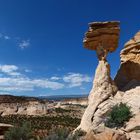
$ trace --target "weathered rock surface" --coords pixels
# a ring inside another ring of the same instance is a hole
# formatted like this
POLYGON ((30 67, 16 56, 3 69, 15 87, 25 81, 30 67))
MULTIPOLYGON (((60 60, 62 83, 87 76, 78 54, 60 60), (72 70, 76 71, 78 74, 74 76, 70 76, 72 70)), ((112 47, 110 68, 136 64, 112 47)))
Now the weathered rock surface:
POLYGON ((137 33, 137 34, 124 45, 124 49, 122 50, 120 54, 121 60, 121 65, 119 70, 115 78, 115 82, 120 90, 124 90, 123 88, 130 82, 133 80, 135 80, 140 81, 140 32, 137 33))
MULTIPOLYGON (((102 23, 94 23, 90 24, 90 28, 85 37, 84 42, 85 48, 91 49, 96 51, 99 61, 94 78, 93 87, 89 95, 88 102, 88 106, 81 120, 81 125, 76 129, 81 129, 87 132, 86 139, 87 140, 140 140, 140 31, 131 40, 126 43, 124 48, 121 52, 121 65, 116 77, 115 76, 115 81, 117 85, 120 90, 118 90, 113 81, 110 77, 110 67, 106 59, 107 53, 116 50, 117 40, 115 45, 111 45, 115 48, 112 49, 108 41, 104 41, 104 39, 109 40, 109 36, 105 38, 100 37, 109 31, 115 35, 119 35, 119 29, 118 24, 108 25, 112 23, 110 22, 105 25, 102 23), (105 122, 107 115, 112 109, 113 106, 120 103, 126 103, 128 107, 129 105, 133 115, 131 119, 121 128, 113 128, 110 132, 106 131, 105 122), (103 32, 102 28, 108 28, 107 32, 103 32), (116 28, 117 25, 117 30, 114 31, 113 28, 116 28), (105 43, 99 43, 103 41, 105 43)), ((118 40, 117 36, 115 39, 118 40)))
POLYGON ((84 140, 128 140, 125 134, 122 134, 118 132, 116 132, 112 130, 105 130, 104 132, 97 134, 95 134, 92 132, 87 133, 87 134, 84 140))
POLYGON ((91 49, 96 51, 99 61, 96 71, 93 84, 93 87, 90 93, 88 100, 88 106, 82 118, 80 126, 76 129, 81 129, 87 132, 88 132, 97 128, 95 127, 99 127, 97 126, 102 123, 103 119, 100 117, 104 115, 108 112, 108 107, 111 108, 112 104, 105 103, 107 104, 103 105, 104 106, 105 106, 103 111, 100 107, 100 105, 112 96, 117 92, 117 88, 114 83, 110 76, 110 66, 107 61, 106 59, 108 52, 111 52, 115 50, 118 44, 119 32, 119 22, 102 22, 104 23, 98 22, 100 23, 91 23, 90 26, 89 31, 87 32, 85 36, 84 43, 85 48, 91 49), (117 42, 110 43, 109 40, 113 40, 113 39, 117 42))
POLYGON ((127 132, 131 132, 134 131, 132 132, 136 131, 135 132, 139 131, 140 133, 140 111, 139 113, 134 116, 134 117, 129 120, 130 121, 126 123, 125 131, 127 132))
MULTIPOLYGON (((99 123, 101 123, 102 119, 101 120, 99 116, 98 109, 99 106, 99 109, 101 104, 115 93, 117 88, 116 87, 110 77, 110 70, 109 65, 108 63, 103 61, 99 61, 99 64, 96 70, 95 79, 94 77, 93 87, 90 93, 89 98, 89 104, 82 118, 81 123, 79 127, 83 130, 88 132, 89 131, 98 126, 99 123), (98 114, 98 115, 96 115, 94 114, 98 114), (97 118, 98 116, 98 120, 97 118)), ((103 113, 106 114, 108 110, 102 110, 103 113)), ((107 107, 107 104, 106 105, 107 107)))
POLYGON ((0 135, 4 135, 4 134, 9 128, 14 127, 12 125, 8 124, 0 123, 0 135))
POLYGON ((104 49, 108 50, 110 52, 114 52, 118 45, 119 33, 120 33, 119 22, 117 21, 112 21, 108 22, 108 21, 106 22, 93 22, 89 24, 90 28, 89 28, 88 32, 85 33, 85 37, 83 43, 84 41, 84 47, 91 50, 97 50, 97 49, 99 46, 100 45, 104 47, 104 49))
POLYGON ((47 113, 47 107, 46 103, 41 103, 37 101, 27 101, 29 102, 19 103, 1 103, 0 106, 0 113, 2 116, 9 115, 17 114, 24 115, 42 115, 47 113))

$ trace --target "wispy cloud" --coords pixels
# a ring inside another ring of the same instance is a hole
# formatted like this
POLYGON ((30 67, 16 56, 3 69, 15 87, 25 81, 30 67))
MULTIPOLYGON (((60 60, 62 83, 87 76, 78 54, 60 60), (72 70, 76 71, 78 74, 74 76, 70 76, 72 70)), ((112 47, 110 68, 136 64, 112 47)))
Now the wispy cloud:
POLYGON ((18 67, 14 65, 0 65, 0 71, 8 75, 13 76, 20 76, 21 75, 18 71, 17 73, 18 67))
POLYGON ((9 40, 11 38, 9 36, 5 35, 4 38, 5 40, 9 40))
POLYGON ((30 40, 23 40, 19 43, 19 47, 22 49, 28 48, 30 45, 30 40))
MULTIPOLYGON (((0 77, 0 91, 6 92, 15 91, 13 92, 28 91, 32 91, 36 88, 52 89, 53 90, 60 89, 64 87, 64 84, 62 83, 47 79, 48 78, 43 79, 39 78, 33 78, 33 79, 28 77, 28 76, 23 74, 20 72, 18 71, 20 70, 18 66, 12 65, 0 65, 0 75, 2 72, 3 76, 0 77)), ((27 72, 27 69, 26 70, 27 72)))
POLYGON ((91 78, 89 76, 78 73, 69 73, 63 77, 64 82, 68 83, 68 85, 71 89, 71 87, 76 87, 80 86, 84 83, 87 82, 91 82, 91 78))
POLYGON ((6 78, 6 77, 4 78, 0 78, 0 90, 7 91, 21 92, 22 91, 32 91, 36 88, 50 89, 55 90, 60 89, 64 87, 65 86, 61 83, 50 81, 47 79, 32 79, 25 77, 27 78, 20 77, 14 78, 10 77, 6 78))
POLYGON ((7 40, 11 39, 11 37, 7 35, 0 33, 0 38, 6 40, 7 40))
POLYGON ((32 72, 33 71, 29 69, 25 69, 25 72, 28 73, 32 72))
MULTIPOLYGON (((0 74, 2 74, 2 76, 0 76, 0 92, 4 93, 15 92, 15 93, 19 92, 23 92, 33 91, 37 88, 44 89, 48 89, 55 90, 67 88, 80 87, 85 83, 91 82, 91 78, 87 75, 82 74, 78 73, 69 73, 64 76, 53 76, 49 78, 31 78, 27 75, 29 74, 24 72, 27 71, 28 73, 28 69, 26 69, 24 70, 15 65, 0 65, 0 74), (24 73, 24 74, 22 73, 23 71, 24 73)), ((31 70, 30 72, 32 72, 31 70)))
POLYGON ((54 76, 49 79, 53 80, 60 80, 62 78, 60 77, 54 76))
POLYGON ((11 40, 12 40, 12 41, 17 43, 16 46, 18 43, 18 47, 22 49, 22 50, 29 47, 31 44, 29 39, 26 39, 26 40, 19 37, 10 36, 10 35, 2 33, 0 33, 0 39, 3 40, 8 40, 6 41, 11 40))

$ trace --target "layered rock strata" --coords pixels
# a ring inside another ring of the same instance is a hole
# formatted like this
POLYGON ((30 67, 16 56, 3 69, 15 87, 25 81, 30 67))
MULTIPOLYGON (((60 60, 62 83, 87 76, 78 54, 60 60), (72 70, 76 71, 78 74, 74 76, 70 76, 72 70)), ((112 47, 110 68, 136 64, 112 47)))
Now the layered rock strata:
MULTIPOLYGON (((84 140, 91 140, 89 139, 98 140, 136 140, 140 140, 140 101, 139 103, 140 97, 140 41, 140 31, 130 40, 125 44, 124 49, 120 52, 121 60, 121 65, 119 70, 115 78, 115 81, 119 89, 117 89, 113 81, 110 77, 110 67, 106 59, 108 52, 113 52, 116 48, 117 44, 114 44, 114 49, 111 49, 112 45, 110 44, 102 38, 102 34, 97 34, 98 33, 93 31, 99 30, 103 34, 105 33, 101 31, 104 27, 113 30, 112 27, 118 28, 117 30, 119 31, 119 27, 116 27, 120 23, 115 24, 112 22, 99 23, 95 22, 97 23, 90 24, 90 28, 84 40, 84 44, 86 48, 91 49, 96 51, 99 61, 94 78, 93 87, 90 93, 88 101, 88 106, 82 118, 80 126, 77 129, 85 130, 87 134, 84 140), (105 125, 106 118, 108 113, 112 110, 112 107, 120 103, 124 103, 129 106, 131 111, 133 115, 131 119, 126 122, 121 128, 119 127, 113 128, 108 131, 108 129, 105 125), (89 36, 90 33, 93 36, 89 36), (108 25, 112 23, 113 25, 108 25), (96 34, 95 37, 94 33, 96 34)), ((105 39, 109 40, 109 37, 105 39)), ((116 39, 120 37, 118 36, 116 39)), ((119 36, 119 32, 116 33, 118 33, 119 36)))
POLYGON ((134 81, 136 85, 138 84, 139 86, 140 80, 140 71, 139 73, 140 67, 140 30, 137 34, 124 45, 124 49, 122 50, 120 54, 121 60, 121 65, 115 78, 115 82, 120 90, 124 90, 125 91, 127 89, 128 85, 129 83, 129 85, 133 83, 132 81, 134 81), (137 80, 137 84, 136 82, 137 80))
POLYGON ((107 51, 111 52, 115 51, 118 46, 119 32, 120 34, 119 22, 115 21, 110 21, 112 22, 95 22, 89 23, 89 28, 88 32, 85 33, 85 37, 83 41, 85 49, 86 48, 92 50, 96 50, 100 47, 98 46, 102 46, 103 49, 107 51))
MULTIPOLYGON (((116 51, 114 50, 118 47, 119 29, 119 22, 113 22, 105 22, 101 23, 101 22, 92 23, 90 24, 89 31, 85 34, 84 43, 84 47, 96 51, 99 61, 99 63, 97 67, 93 83, 93 88, 92 88, 90 93, 89 96, 88 106, 82 118, 80 126, 76 129, 81 129, 87 132, 88 132, 94 129, 101 123, 102 123, 102 119, 101 119, 99 114, 97 112, 99 108, 100 105, 112 96, 117 92, 117 88, 114 83, 110 76, 110 66, 107 61, 106 59, 108 52, 116 51), (95 116, 95 114, 98 114, 98 115, 95 116), (112 40, 113 42, 109 41, 112 40)), ((105 113, 109 110, 105 110, 103 112, 105 113)))

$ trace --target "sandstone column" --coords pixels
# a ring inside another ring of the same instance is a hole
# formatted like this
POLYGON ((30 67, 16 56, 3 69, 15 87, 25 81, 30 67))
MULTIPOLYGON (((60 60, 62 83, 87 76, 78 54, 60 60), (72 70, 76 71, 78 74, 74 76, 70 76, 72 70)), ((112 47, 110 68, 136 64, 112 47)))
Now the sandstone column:
POLYGON ((88 32, 85 33, 85 37, 83 43, 84 43, 84 47, 91 50, 95 50, 96 51, 99 62, 99 63, 96 70, 93 83, 93 86, 90 92, 88 100, 88 106, 82 118, 81 123, 77 129, 79 129, 83 130, 87 132, 94 129, 95 128, 103 121, 100 117, 95 115, 96 111, 98 110, 98 106, 103 102, 109 98, 109 97, 114 95, 116 93, 117 89, 117 88, 112 80, 110 76, 110 66, 107 61, 106 57, 107 57, 108 52, 113 52, 118 46, 119 34, 120 30, 119 26, 119 22, 115 21, 110 21, 112 22, 94 22, 89 24, 89 28, 88 32))

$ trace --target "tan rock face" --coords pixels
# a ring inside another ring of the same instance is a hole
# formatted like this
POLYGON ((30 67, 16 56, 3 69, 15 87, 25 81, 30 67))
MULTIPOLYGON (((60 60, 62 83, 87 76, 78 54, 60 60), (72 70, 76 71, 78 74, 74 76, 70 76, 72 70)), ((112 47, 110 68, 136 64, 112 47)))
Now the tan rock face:
POLYGON ((89 28, 88 32, 85 33, 85 37, 83 41, 85 49, 86 48, 92 50, 98 50, 96 49, 100 46, 103 46, 104 48, 104 50, 106 50, 110 52, 116 51, 114 50, 116 49, 118 45, 119 33, 120 33, 119 22, 117 21, 112 21, 110 22, 93 22, 89 24, 89 28))
POLYGON ((109 131, 105 131, 101 133, 97 134, 92 133, 94 132, 87 133, 86 138, 83 140, 128 140, 125 135, 126 134, 122 134, 114 132, 110 130, 109 131))
MULTIPOLYGON (((99 113, 99 106, 106 100, 111 96, 113 96, 117 89, 112 80, 110 77, 110 68, 108 63, 104 61, 99 61, 98 67, 97 67, 94 79, 93 86, 89 95, 89 104, 82 118, 81 123, 79 127, 83 130, 87 132, 91 130, 96 129, 97 126, 101 123, 102 123, 102 120, 100 116, 101 116, 107 112, 108 110, 109 109, 104 110, 103 109, 101 114, 101 110, 99 113)), ((107 108, 111 107, 110 106, 109 104, 107 108)))
POLYGON ((138 32, 135 36, 126 43, 123 50, 122 50, 120 54, 121 60, 121 65, 119 70, 115 78, 115 81, 117 85, 120 88, 118 89, 123 89, 131 80, 135 80, 140 81, 140 32, 138 32))
MULTIPOLYGON (((81 129, 87 132, 86 139, 84 140, 131 140, 140 140, 140 83, 140 31, 131 40, 126 43, 124 48, 121 52, 121 65, 116 77, 115 76, 115 81, 120 90, 117 89, 113 81, 110 77, 110 67, 106 59, 108 52, 112 50, 111 47, 106 48, 107 44, 106 41, 104 45, 96 42, 94 39, 100 39, 101 35, 96 32, 94 37, 94 30, 100 31, 104 28, 114 28, 119 25, 113 25, 113 26, 102 23, 92 23, 88 32, 93 32, 91 33, 86 33, 85 43, 85 47, 89 49, 95 50, 99 59, 99 63, 96 70, 94 78, 93 85, 88 100, 88 106, 81 120, 81 125, 76 129, 81 129), (112 110, 112 107, 121 102, 127 104, 130 108, 133 115, 131 119, 127 122, 125 124, 122 128, 114 128, 110 131, 105 131, 108 129, 105 125, 105 121, 108 113, 112 110), (91 43, 88 38, 90 38, 93 42, 91 43), (92 47, 93 43, 96 46, 92 47)), ((101 34, 105 34, 102 31, 101 34)), ((113 47, 115 51, 115 47, 113 46, 113 47)))
POLYGON ((89 49, 94 50, 97 52, 98 60, 99 58, 99 63, 97 67, 93 83, 93 86, 89 95, 88 102, 88 106, 81 120, 81 124, 80 125, 77 129, 81 129, 87 132, 91 130, 95 130, 98 125, 102 124, 103 120, 102 116, 107 113, 109 109, 107 108, 111 108, 112 103, 107 103, 106 105, 102 105, 104 106, 104 110, 103 111, 100 107, 103 102, 108 99, 112 96, 117 92, 117 88, 114 83, 110 76, 110 66, 107 61, 106 57, 108 53, 113 51, 117 48, 119 35, 119 22, 99 22, 95 23, 91 23, 90 26, 89 30, 86 34, 86 36, 84 42, 84 46, 89 49), (112 41, 113 39, 117 42, 110 43, 111 39, 112 41))

